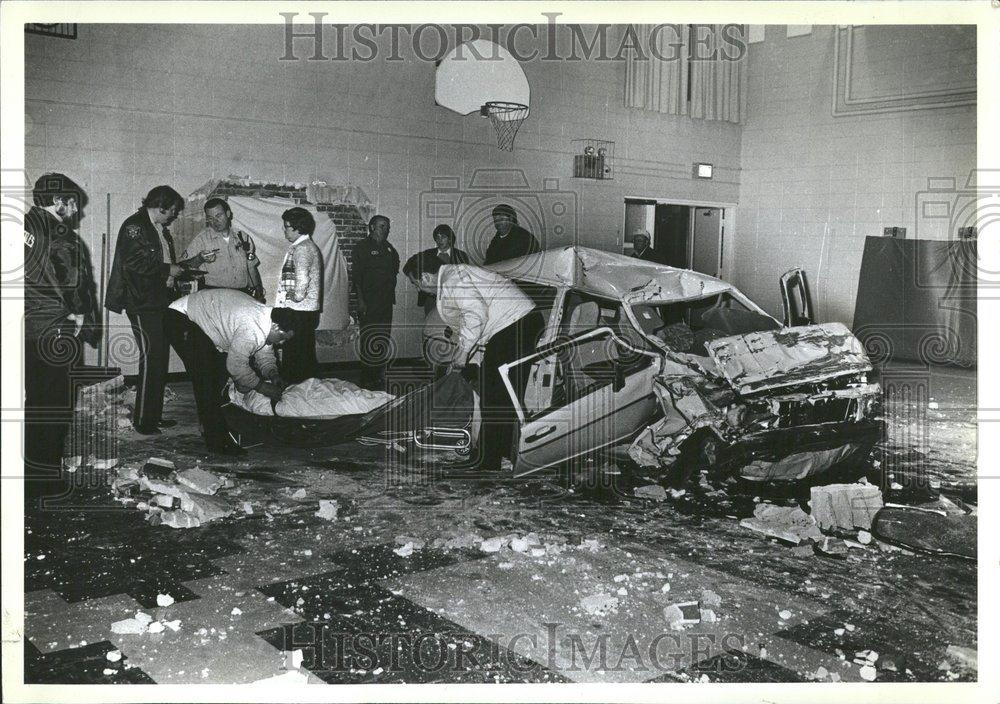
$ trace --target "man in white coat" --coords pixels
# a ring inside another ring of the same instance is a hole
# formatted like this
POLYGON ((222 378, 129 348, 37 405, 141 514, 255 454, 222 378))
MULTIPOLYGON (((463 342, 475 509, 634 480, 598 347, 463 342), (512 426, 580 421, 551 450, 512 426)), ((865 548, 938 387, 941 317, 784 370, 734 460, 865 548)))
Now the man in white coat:
MULTIPOLYGON (((530 354, 534 349, 545 322, 533 301, 513 282, 497 273, 472 265, 443 265, 437 273, 425 272, 420 279, 420 290, 436 296, 438 313, 443 323, 451 329, 454 346, 452 369, 462 369, 464 377, 474 384, 481 383, 482 426, 479 449, 479 470, 499 471, 502 457, 510 458, 516 426, 516 415, 508 392, 499 373, 499 366, 530 354)), ((522 397, 527 381, 527 369, 515 369, 510 380, 518 397, 522 397)))

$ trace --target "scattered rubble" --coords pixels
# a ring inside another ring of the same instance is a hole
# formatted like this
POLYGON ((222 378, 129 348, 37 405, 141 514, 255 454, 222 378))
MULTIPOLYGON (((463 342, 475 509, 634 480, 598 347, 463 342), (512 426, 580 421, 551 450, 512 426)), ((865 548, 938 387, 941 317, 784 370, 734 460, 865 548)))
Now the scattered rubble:
POLYGON ((617 611, 620 602, 617 596, 606 593, 599 593, 582 598, 579 603, 580 607, 588 614, 596 616, 602 616, 617 611))
MULTIPOLYGON (((146 512, 148 521, 155 525, 164 525, 174 528, 193 528, 230 515, 234 512, 233 506, 221 497, 214 496, 220 489, 233 487, 231 480, 196 467, 178 471, 173 462, 162 458, 152 457, 139 469, 127 466, 118 468, 117 476, 112 480, 112 489, 119 501, 124 503, 135 502, 137 508, 146 512)), ((244 512, 247 505, 244 501, 244 512)))
POLYGON ((972 671, 978 671, 978 658, 977 651, 968 647, 953 645, 949 645, 946 650, 946 656, 951 665, 956 665, 961 669, 972 671))
POLYGON ((882 495, 878 486, 857 483, 855 484, 835 484, 811 488, 810 504, 812 516, 822 530, 837 528, 844 530, 862 529, 871 530, 873 517, 883 505, 882 495))
POLYGON ((320 499, 319 502, 319 509, 314 515, 324 520, 331 521, 336 521, 338 517, 339 503, 335 500, 320 499))
POLYGON ((663 486, 656 484, 653 484, 635 488, 633 493, 638 498, 650 499, 659 502, 667 500, 667 493, 663 486))
POLYGON ((784 507, 766 503, 759 503, 754 510, 754 517, 743 519, 739 524, 744 527, 793 545, 797 545, 805 540, 822 538, 822 534, 814 519, 797 506, 793 507, 784 507))
POLYGON ((156 599, 158 607, 167 607, 175 603, 174 599, 171 595, 167 594, 158 594, 156 599))
MULTIPOLYGON (((699 608, 699 603, 695 601, 690 601, 671 604, 664 608, 663 613, 668 626, 672 630, 683 630, 685 626, 700 623, 703 610, 699 608)), ((715 620, 715 613, 711 612, 712 619, 715 620)))

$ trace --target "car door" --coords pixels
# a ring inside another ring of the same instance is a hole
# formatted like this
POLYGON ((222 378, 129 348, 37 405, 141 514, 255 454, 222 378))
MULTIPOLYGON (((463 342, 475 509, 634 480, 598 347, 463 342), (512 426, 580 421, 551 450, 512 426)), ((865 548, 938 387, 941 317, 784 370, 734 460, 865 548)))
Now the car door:
POLYGON ((626 440, 648 423, 656 413, 657 404, 653 389, 653 379, 660 370, 660 354, 631 346, 610 328, 602 327, 541 349, 530 355, 500 367, 500 372, 517 413, 520 429, 514 469, 518 477, 626 440), (522 367, 528 371, 529 398, 519 397, 511 380, 522 367), (547 403, 539 404, 538 399, 546 399, 547 403))

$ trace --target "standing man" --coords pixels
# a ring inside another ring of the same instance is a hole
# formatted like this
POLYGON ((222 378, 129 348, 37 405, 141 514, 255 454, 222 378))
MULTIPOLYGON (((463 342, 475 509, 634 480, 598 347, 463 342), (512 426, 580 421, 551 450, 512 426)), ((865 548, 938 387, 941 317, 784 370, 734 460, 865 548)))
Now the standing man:
POLYGON ((237 390, 243 393, 254 389, 275 401, 280 399, 285 386, 278 372, 274 349, 294 337, 294 311, 287 308, 269 308, 241 292, 229 288, 195 292, 172 303, 168 315, 171 338, 192 380, 199 420, 206 445, 211 452, 238 457, 246 452, 230 438, 223 414, 223 395, 228 377, 232 377, 237 390))
POLYGON ((320 320, 323 264, 321 252, 312 239, 316 224, 310 212, 300 207, 292 207, 282 214, 284 237, 290 244, 283 263, 275 301, 275 307, 289 310, 295 333, 294 338, 286 345, 282 354, 282 375, 289 383, 298 383, 317 375, 317 361, 315 347, 315 331, 320 320))
POLYGON ((446 224, 436 226, 433 232, 433 238, 437 246, 424 250, 411 257, 403 267, 403 272, 418 289, 417 305, 424 309, 425 315, 430 313, 436 306, 436 298, 434 294, 420 290, 420 280, 423 273, 428 272, 436 273, 440 266, 450 264, 469 264, 469 258, 467 253, 455 247, 456 236, 452 228, 446 224))
POLYGON ((357 299, 360 328, 360 359, 362 367, 362 386, 372 390, 384 389, 385 383, 384 375, 390 349, 391 327, 396 281, 400 265, 398 251, 388 242, 390 219, 383 215, 374 215, 368 223, 369 235, 355 245, 352 255, 352 283, 357 299))
MULTIPOLYGON (((544 319, 532 300, 513 282, 501 275, 483 268, 469 265, 442 266, 437 274, 425 272, 421 279, 421 287, 428 292, 435 292, 437 299, 437 310, 442 322, 452 330, 455 343, 452 368, 463 370, 463 376, 473 384, 480 383, 482 420, 479 449, 479 469, 483 471, 499 471, 503 457, 510 458, 516 429, 516 413, 499 371, 499 366, 530 354, 535 348, 544 325, 544 319)), ((523 397, 529 370, 521 368, 515 371, 511 380, 517 395, 523 397)))
POLYGON ((662 263, 654 250, 649 246, 650 238, 648 231, 640 228, 633 231, 633 250, 632 257, 656 263, 662 263))
POLYGON ((165 316, 168 305, 175 297, 175 279, 201 261, 201 257, 175 264, 174 244, 167 226, 176 218, 184 206, 184 198, 170 186, 160 185, 149 191, 138 210, 124 221, 119 230, 112 267, 105 298, 105 307, 116 313, 125 312, 131 324, 140 355, 136 399, 132 419, 134 430, 143 435, 160 434, 160 428, 176 425, 176 421, 162 419, 163 396, 169 362, 169 342, 165 326, 165 316))
POLYGON ((73 229, 88 199, 82 189, 63 173, 48 173, 37 179, 33 189, 33 206, 26 215, 24 223, 24 377, 25 381, 24 416, 25 506, 27 510, 40 495, 61 493, 67 487, 60 476, 64 442, 73 416, 74 391, 70 371, 79 356, 80 346, 79 337, 86 317, 92 314, 93 300, 89 295, 87 284, 92 278, 73 229))
POLYGON ((241 231, 232 231, 232 210, 225 199, 214 197, 208 199, 204 205, 206 227, 190 241, 181 256, 183 260, 200 256, 197 267, 206 272, 200 289, 226 288, 240 290, 263 302, 264 292, 259 271, 259 263, 252 238, 241 231))
POLYGON ((508 204, 499 204, 492 211, 492 217, 496 232, 488 247, 483 265, 487 266, 491 264, 539 252, 541 247, 533 234, 518 225, 515 210, 508 204))

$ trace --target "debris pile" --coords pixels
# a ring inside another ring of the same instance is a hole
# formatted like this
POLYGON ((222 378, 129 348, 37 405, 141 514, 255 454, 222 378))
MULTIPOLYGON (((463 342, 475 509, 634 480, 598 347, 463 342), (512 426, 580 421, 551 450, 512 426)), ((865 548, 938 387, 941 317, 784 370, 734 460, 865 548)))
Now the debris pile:
POLYGON ((820 540, 823 536, 813 517, 797 506, 791 507, 785 507, 767 503, 760 503, 754 508, 754 517, 741 520, 740 525, 754 531, 793 545, 797 545, 808 540, 820 540))
POLYGON ((193 528, 229 515, 235 510, 229 502, 215 494, 220 490, 234 486, 230 480, 197 467, 177 471, 172 461, 155 457, 149 459, 142 468, 122 467, 112 484, 112 489, 121 503, 135 503, 140 510, 146 511, 148 521, 155 525, 166 525, 173 528, 193 528))
POLYGON ((111 632, 120 635, 136 635, 161 633, 168 629, 174 632, 178 631, 181 626, 180 620, 154 620, 152 616, 138 610, 133 617, 120 620, 111 624, 111 632))
POLYGON ((873 516, 883 507, 882 493, 877 486, 857 483, 855 484, 835 484, 811 488, 810 504, 812 515, 819 527, 825 531, 834 528, 849 531, 855 529, 871 530, 873 516))
POLYGON ((136 393, 134 389, 126 386, 124 376, 120 375, 109 380, 80 388, 76 402, 75 410, 78 414, 91 417, 97 421, 106 421, 109 426, 123 429, 131 426, 130 415, 135 403, 136 393))

